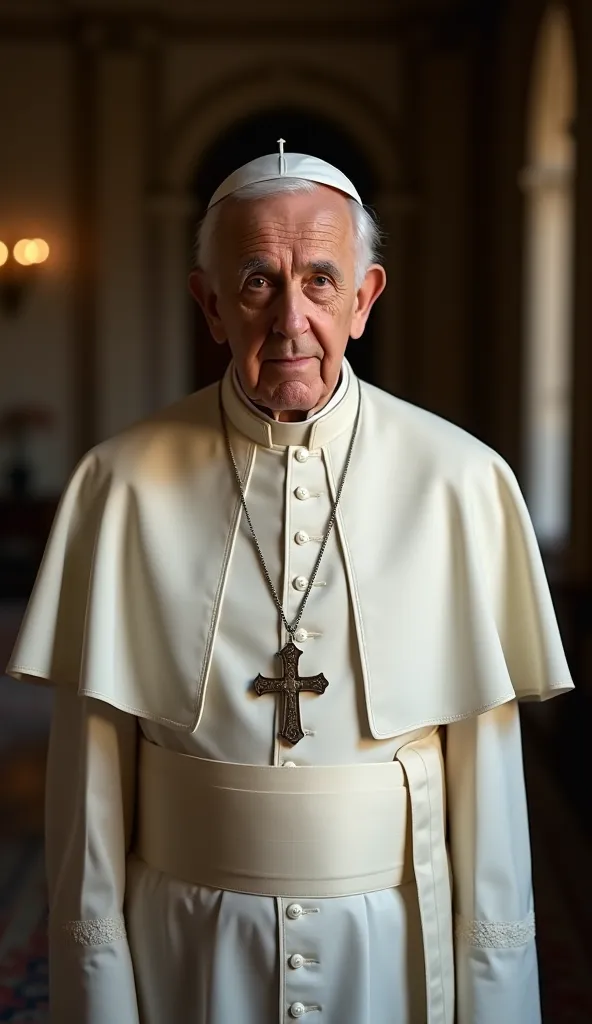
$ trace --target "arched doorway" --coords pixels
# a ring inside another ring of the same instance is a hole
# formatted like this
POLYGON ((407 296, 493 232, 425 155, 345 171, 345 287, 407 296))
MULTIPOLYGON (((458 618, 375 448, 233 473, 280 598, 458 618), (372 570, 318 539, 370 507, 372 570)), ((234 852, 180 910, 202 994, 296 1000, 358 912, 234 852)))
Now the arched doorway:
MULTIPOLYGON (((368 160, 344 130, 328 118, 292 107, 278 107, 261 111, 238 121, 204 152, 197 167, 192 186, 199 218, 203 215, 210 197, 222 180, 236 168, 262 154, 275 151, 278 137, 286 139, 288 151, 310 153, 334 164, 353 180, 366 204, 372 206, 376 196, 377 184, 368 160)), ((228 362, 228 349, 214 345, 200 310, 195 304, 192 315, 191 358, 192 383, 195 389, 206 386, 220 377, 228 362)), ((376 367, 373 320, 371 316, 363 337, 349 346, 348 356, 356 372, 364 379, 375 383, 376 367)), ((196 223, 192 222, 188 243, 192 251, 194 245, 196 223)))
POLYGON ((571 383, 574 206, 576 93, 575 58, 571 25, 565 5, 551 2, 541 24, 532 72, 527 145, 528 164, 520 177, 526 198, 525 348, 526 364, 526 494, 540 544, 548 551, 560 551, 569 541, 570 513, 571 383))

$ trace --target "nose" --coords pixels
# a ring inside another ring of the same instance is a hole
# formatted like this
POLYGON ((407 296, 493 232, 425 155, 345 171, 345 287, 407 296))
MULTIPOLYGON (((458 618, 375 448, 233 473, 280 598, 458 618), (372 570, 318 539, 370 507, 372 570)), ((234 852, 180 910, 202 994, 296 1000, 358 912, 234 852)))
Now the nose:
POLYGON ((305 298, 300 288, 296 286, 292 287, 288 286, 277 297, 273 327, 274 332, 286 338, 298 338, 307 331, 309 326, 307 317, 305 313, 305 298))

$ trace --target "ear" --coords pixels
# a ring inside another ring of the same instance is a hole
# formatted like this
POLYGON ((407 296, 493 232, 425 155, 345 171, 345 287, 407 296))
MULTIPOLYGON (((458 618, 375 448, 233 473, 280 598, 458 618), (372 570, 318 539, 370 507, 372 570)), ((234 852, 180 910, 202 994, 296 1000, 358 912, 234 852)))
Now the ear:
POLYGON ((204 271, 198 269, 189 275, 189 288, 192 295, 201 307, 213 338, 219 344, 224 344, 227 339, 226 331, 218 310, 218 297, 211 281, 204 271))
POLYGON ((375 264, 368 269, 363 282, 356 295, 350 330, 350 337, 355 340, 361 337, 365 328, 367 320, 373 305, 386 286, 386 272, 381 265, 375 264))

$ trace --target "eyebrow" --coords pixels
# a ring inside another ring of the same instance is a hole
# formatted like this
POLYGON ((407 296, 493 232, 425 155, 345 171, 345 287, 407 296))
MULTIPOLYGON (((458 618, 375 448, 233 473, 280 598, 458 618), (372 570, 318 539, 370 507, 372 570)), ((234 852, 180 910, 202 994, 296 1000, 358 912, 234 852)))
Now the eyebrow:
MULTIPOLYGON (((253 273, 265 273, 271 276, 276 276, 277 272, 269 260, 264 257, 253 257, 242 263, 239 269, 239 274, 241 278, 253 273)), ((332 260, 325 260, 321 259, 312 261, 306 265, 305 269, 310 270, 318 274, 325 274, 332 277, 341 285, 344 281, 344 275, 337 265, 332 260)))
POLYGON ((253 257, 241 264, 239 268, 239 275, 242 277, 255 272, 268 272, 273 271, 271 264, 263 257, 253 257))
POLYGON ((308 264, 308 268, 319 274, 325 274, 334 278, 340 284, 344 283, 344 275, 337 265, 332 260, 317 260, 308 264))

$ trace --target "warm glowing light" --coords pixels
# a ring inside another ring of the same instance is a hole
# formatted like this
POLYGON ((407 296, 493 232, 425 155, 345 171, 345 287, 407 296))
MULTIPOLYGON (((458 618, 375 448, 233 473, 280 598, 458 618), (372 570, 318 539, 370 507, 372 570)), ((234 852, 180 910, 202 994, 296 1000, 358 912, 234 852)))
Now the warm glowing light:
POLYGON ((14 245, 13 253, 15 260, 20 264, 24 266, 30 265, 32 261, 27 253, 28 247, 32 244, 30 239, 21 239, 14 245))
POLYGON ((33 264, 37 262, 37 246, 35 241, 31 240, 26 244, 24 251, 25 256, 28 264, 33 264))
POLYGON ((40 264, 47 260, 49 253, 49 246, 45 240, 38 238, 37 239, 29 240, 24 248, 24 253, 27 264, 40 264))
POLYGON ((49 258, 50 248, 48 244, 44 239, 36 238, 32 242, 36 249, 36 258, 31 262, 39 263, 43 263, 49 258))
POLYGON ((4 242, 0 241, 0 266, 3 266, 7 262, 9 254, 9 250, 4 242))
MULTIPOLYGON (((51 249, 45 240, 40 238, 32 239, 23 238, 16 243, 13 249, 13 255, 15 260, 23 266, 29 266, 45 262, 48 258, 51 249)), ((1 255, 2 251, 0 248, 0 264, 6 261, 7 255, 2 262, 1 255)))

